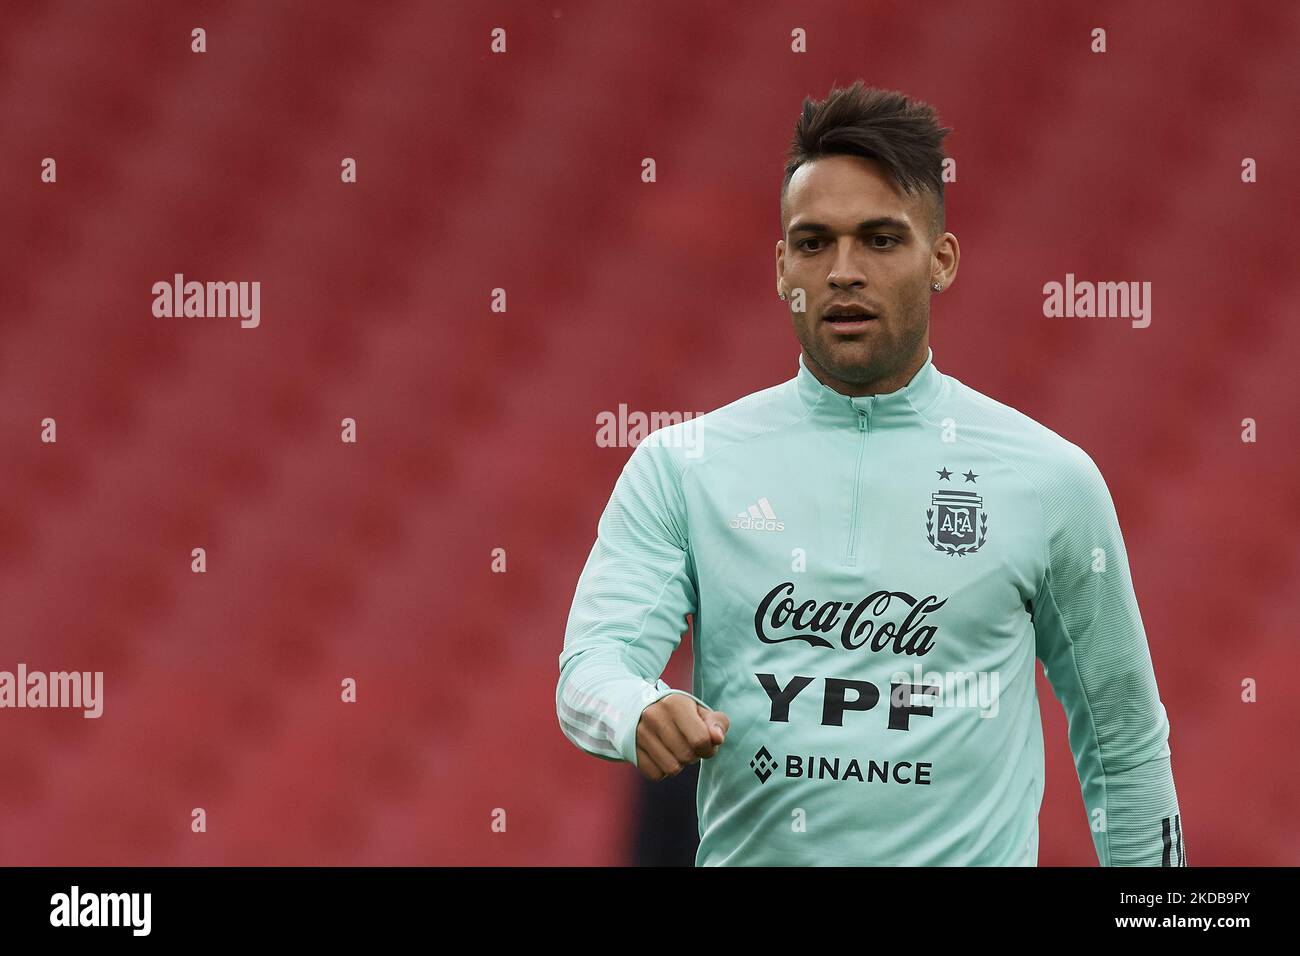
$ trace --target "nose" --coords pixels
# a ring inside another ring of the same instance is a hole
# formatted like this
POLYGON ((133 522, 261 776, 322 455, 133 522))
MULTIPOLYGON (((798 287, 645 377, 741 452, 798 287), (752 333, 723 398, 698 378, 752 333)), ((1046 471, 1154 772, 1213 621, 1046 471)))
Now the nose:
POLYGON ((828 284, 837 289, 859 288, 865 285, 865 276, 854 254, 856 237, 842 237, 837 246, 834 260, 828 278, 828 284))

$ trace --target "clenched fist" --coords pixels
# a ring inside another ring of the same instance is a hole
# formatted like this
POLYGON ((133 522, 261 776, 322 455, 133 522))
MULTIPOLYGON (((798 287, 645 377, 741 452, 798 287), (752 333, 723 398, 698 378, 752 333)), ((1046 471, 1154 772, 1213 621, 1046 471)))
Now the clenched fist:
POLYGON ((710 710, 683 694, 670 694, 643 710, 636 730, 637 768, 648 780, 656 782, 678 774, 685 766, 714 756, 724 741, 730 720, 723 712, 710 710))

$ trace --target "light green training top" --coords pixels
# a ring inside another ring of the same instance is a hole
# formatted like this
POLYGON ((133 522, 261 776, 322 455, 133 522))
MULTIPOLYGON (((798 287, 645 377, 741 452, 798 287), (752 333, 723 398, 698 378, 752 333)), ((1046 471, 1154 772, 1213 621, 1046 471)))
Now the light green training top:
POLYGON ((888 394, 850 398, 818 382, 800 359, 797 376, 711 412, 655 431, 631 453, 598 524, 598 535, 577 585, 559 661, 556 712, 565 737, 592 756, 636 763, 638 719, 646 706, 674 692, 660 677, 692 614, 694 623, 693 699, 730 717, 730 731, 715 757, 701 761, 697 800, 701 838, 696 865, 1035 865, 1044 774, 1043 735, 1035 683, 1036 657, 1063 705, 1092 840, 1101 865, 1187 865, 1167 739, 1170 726, 1159 695, 1114 505, 1099 468, 1083 450, 1023 414, 936 370, 932 351, 908 385, 888 394))

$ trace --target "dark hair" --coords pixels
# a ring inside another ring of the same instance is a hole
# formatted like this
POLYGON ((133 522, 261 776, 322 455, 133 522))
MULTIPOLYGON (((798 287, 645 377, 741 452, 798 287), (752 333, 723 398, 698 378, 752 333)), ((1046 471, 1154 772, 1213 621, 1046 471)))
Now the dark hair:
POLYGON ((866 87, 860 79, 848 88, 833 88, 821 103, 806 96, 793 136, 781 190, 781 212, 783 224, 786 216, 786 196, 791 178, 800 166, 826 155, 853 155, 880 161, 905 192, 929 191, 935 199, 930 225, 932 238, 941 234, 944 224, 944 196, 942 176, 943 138, 953 130, 939 126, 934 108, 896 91, 866 87))

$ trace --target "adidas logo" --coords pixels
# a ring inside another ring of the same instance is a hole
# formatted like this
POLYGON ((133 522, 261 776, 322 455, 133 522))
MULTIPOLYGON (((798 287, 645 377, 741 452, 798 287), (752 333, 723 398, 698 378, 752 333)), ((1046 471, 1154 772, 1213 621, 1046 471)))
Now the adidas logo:
POLYGON ((741 512, 734 518, 730 520, 729 525, 732 529, 762 531, 784 531, 785 523, 778 519, 767 498, 759 498, 756 503, 749 506, 747 512, 741 512))

